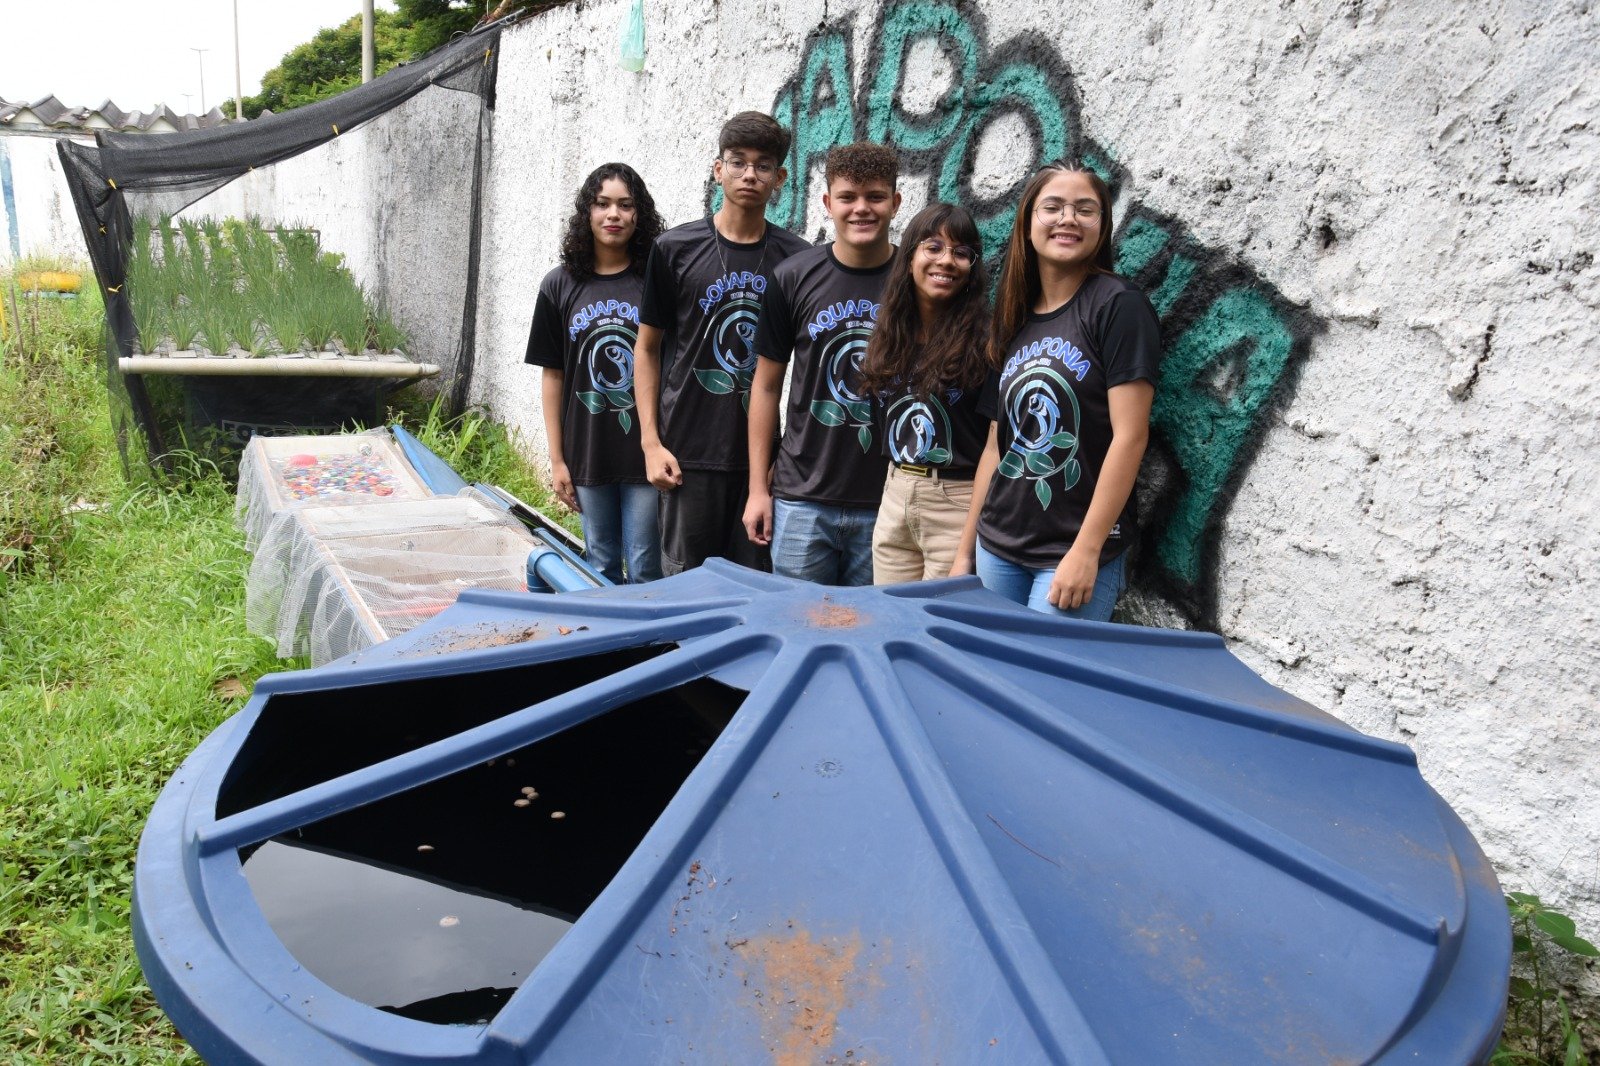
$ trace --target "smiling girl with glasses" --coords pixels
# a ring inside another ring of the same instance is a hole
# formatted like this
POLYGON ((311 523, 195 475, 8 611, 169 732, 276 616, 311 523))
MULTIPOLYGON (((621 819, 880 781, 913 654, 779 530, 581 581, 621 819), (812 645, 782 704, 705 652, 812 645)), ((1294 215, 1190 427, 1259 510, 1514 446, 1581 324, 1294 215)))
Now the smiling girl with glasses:
POLYGON ((976 406, 986 373, 986 278, 980 263, 981 240, 971 215, 959 206, 935 202, 911 219, 891 266, 877 323, 863 367, 864 386, 877 396, 884 423, 884 453, 890 462, 872 543, 874 583, 882 584, 942 577, 950 570, 970 505, 974 474, 989 428, 976 406))
POLYGON ((1160 358, 1160 327, 1150 302, 1136 286, 1112 272, 1112 206, 1105 182, 1087 167, 1055 162, 1029 181, 1012 228, 996 301, 990 348, 992 371, 981 405, 991 424, 954 573, 976 572, 988 589, 1037 610, 1106 622, 1125 584, 1125 550, 1135 540, 1133 486, 1146 445, 1160 358))

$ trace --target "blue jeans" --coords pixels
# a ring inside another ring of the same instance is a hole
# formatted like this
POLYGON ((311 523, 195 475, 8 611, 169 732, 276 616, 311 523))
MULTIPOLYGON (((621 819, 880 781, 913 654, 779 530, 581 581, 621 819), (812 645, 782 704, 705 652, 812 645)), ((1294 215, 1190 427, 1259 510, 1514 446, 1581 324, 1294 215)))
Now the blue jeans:
POLYGON ((1018 565, 992 554, 979 541, 976 552, 976 572, 985 587, 1008 599, 1034 610, 1073 618, 1109 622, 1117 600, 1126 586, 1124 552, 1100 567, 1090 600, 1078 609, 1062 610, 1049 604, 1047 597, 1056 568, 1035 569, 1018 565))
POLYGON ((623 584, 625 566, 627 583, 642 583, 662 577, 658 525, 659 493, 651 484, 575 486, 581 510, 580 516, 585 544, 585 555, 590 565, 614 583, 623 584))
POLYGON ((828 585, 851 586, 870 585, 873 577, 872 538, 878 508, 853 508, 775 499, 771 551, 774 572, 784 576, 828 585))

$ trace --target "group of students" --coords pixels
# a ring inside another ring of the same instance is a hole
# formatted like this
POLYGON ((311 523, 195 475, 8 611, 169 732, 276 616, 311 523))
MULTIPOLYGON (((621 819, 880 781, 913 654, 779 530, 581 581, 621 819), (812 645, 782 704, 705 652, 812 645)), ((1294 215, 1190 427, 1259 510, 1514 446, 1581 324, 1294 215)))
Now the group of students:
POLYGON ((765 209, 785 180, 790 133, 765 113, 743 112, 723 125, 712 172, 723 199, 714 215, 667 230, 643 181, 626 163, 602 165, 579 188, 557 266, 541 282, 525 360, 540 367, 554 492, 581 515, 589 560, 612 581, 642 582, 697 566, 713 556, 823 584, 892 583, 976 572, 987 588, 1037 610, 1107 621, 1125 584, 1124 552, 1134 538, 1133 485, 1146 444, 1160 356, 1157 316, 1143 293, 1112 271, 1112 207, 1106 183, 1086 167, 1054 162, 1025 186, 990 307, 980 231, 963 207, 936 202, 914 215, 895 248, 888 229, 900 205, 897 155, 884 145, 855 142, 827 153, 823 204, 834 225, 835 241, 818 247, 766 220, 765 209), (778 415, 787 378, 788 402, 781 434, 778 415))

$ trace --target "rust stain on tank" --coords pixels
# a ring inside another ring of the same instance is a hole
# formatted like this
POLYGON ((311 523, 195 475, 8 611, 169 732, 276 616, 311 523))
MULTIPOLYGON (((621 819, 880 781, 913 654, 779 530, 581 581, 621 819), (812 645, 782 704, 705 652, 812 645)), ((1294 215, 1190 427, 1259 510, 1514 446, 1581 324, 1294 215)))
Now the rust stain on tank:
POLYGON ((808 610, 808 620, 811 625, 818 628, 853 628, 860 623, 859 612, 854 608, 833 604, 824 603, 808 610))
MULTIPOLYGON (((839 1013, 856 1001, 872 982, 857 966, 863 944, 859 932, 846 937, 826 936, 814 939, 807 929, 790 929, 782 936, 757 936, 730 946, 753 969, 747 981, 753 991, 746 1001, 760 1014, 763 1037, 771 1050, 775 1066, 805 1066, 824 1061, 836 1042, 839 1013)), ((859 1061, 852 1049, 850 1063, 859 1061)))
POLYGON ((490 623, 479 623, 472 626, 442 630, 429 636, 409 652, 415 655, 439 655, 513 645, 541 639, 549 635, 538 623, 503 626, 490 623))

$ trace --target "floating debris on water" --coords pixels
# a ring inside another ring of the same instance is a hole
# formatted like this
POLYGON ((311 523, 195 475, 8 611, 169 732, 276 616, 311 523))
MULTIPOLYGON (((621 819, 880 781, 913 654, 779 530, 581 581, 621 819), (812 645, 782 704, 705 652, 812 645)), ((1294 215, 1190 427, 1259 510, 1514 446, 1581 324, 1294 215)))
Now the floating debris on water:
POLYGON ((524 786, 520 789, 523 795, 531 799, 537 797, 538 794, 535 788, 531 786, 524 786))
POLYGON ((550 818, 554 820, 559 820, 563 819, 567 816, 564 811, 552 811, 550 814, 550 818))
POLYGON ((434 846, 427 844, 419 844, 416 850, 420 853, 430 853, 434 851, 434 846))
POLYGON ((459 924, 460 920, 456 915, 446 915, 441 917, 438 924, 442 927, 447 928, 453 927, 459 924))
POLYGON ((520 808, 525 808, 529 806, 531 801, 526 798, 520 798, 514 801, 513 806, 520 808))

